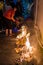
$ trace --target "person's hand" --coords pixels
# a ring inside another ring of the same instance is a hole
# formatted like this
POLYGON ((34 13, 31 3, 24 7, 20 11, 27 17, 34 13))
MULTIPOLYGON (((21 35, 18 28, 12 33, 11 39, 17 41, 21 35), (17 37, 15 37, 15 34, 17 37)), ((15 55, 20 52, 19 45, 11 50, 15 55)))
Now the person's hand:
POLYGON ((10 19, 14 22, 15 22, 15 19, 13 18, 10 19))
POLYGON ((16 24, 17 26, 21 24, 20 23, 17 19, 16 21, 16 24))

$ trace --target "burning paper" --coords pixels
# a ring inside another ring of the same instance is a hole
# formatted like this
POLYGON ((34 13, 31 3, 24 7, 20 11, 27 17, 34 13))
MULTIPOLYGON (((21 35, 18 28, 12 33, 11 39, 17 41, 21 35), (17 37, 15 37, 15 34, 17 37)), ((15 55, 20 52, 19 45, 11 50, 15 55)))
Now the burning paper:
POLYGON ((27 32, 27 30, 25 26, 22 26, 21 28, 21 32, 18 36, 17 34, 17 39, 21 39, 22 37, 26 36, 27 32))
POLYGON ((15 49, 17 53, 21 52, 20 61, 24 60, 29 61, 30 58, 31 60, 33 52, 33 48, 31 47, 29 39, 30 33, 31 32, 27 33, 27 28, 24 26, 22 26, 21 29, 21 33, 19 35, 18 34, 16 38, 17 38, 16 42, 18 39, 18 43, 17 41, 16 43, 18 47, 18 48, 15 49), (21 41, 21 42, 20 43, 20 41, 21 41), (24 43, 24 41, 25 41, 25 42, 24 43), (21 46, 23 47, 20 47, 21 46))

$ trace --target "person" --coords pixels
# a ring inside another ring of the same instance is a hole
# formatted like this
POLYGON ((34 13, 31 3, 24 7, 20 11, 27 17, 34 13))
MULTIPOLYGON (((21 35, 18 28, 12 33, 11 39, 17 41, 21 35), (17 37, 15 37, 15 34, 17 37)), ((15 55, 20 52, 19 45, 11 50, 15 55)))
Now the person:
POLYGON ((17 10, 17 8, 15 7, 13 8, 12 8, 4 12, 3 15, 5 22, 6 32, 6 36, 10 35, 11 37, 12 35, 12 31, 13 23, 17 23, 14 17, 17 10), (8 34, 8 32, 9 32, 9 33, 8 34))

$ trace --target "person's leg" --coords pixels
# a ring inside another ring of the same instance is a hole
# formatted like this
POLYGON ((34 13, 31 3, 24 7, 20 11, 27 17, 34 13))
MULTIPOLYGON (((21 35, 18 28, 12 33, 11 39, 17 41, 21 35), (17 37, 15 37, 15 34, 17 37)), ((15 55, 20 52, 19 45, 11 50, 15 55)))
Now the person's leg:
POLYGON ((9 35, 9 31, 8 28, 9 30, 8 25, 9 23, 7 19, 6 20, 6 24, 5 22, 6 26, 5 33, 7 37, 9 35))
POLYGON ((5 32, 6 36, 8 36, 8 29, 6 29, 5 32))
POLYGON ((13 22, 9 21, 9 36, 12 36, 12 23, 13 22))
POLYGON ((12 36, 12 29, 9 29, 9 36, 12 36))

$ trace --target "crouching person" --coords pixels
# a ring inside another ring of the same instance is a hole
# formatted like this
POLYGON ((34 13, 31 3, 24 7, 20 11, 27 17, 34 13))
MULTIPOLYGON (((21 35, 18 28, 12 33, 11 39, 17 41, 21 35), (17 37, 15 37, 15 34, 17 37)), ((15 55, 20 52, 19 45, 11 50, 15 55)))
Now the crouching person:
POLYGON ((5 21, 3 22, 5 22, 6 30, 6 36, 10 35, 11 37, 12 35, 12 29, 13 25, 12 22, 16 23, 14 22, 16 22, 14 17, 17 9, 16 8, 15 6, 14 8, 12 8, 4 12, 3 15, 5 21))

